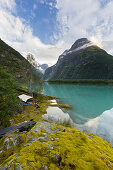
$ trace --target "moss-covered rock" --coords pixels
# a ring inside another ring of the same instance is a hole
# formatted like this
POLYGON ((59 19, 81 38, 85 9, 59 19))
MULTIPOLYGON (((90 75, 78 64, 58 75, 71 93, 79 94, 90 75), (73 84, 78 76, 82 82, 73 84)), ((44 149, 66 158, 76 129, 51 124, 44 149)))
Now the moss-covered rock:
MULTIPOLYGON (((19 166, 20 169, 49 169, 53 170, 60 169, 82 169, 86 170, 97 169, 101 170, 108 169, 113 169, 113 150, 111 144, 97 136, 88 133, 84 133, 80 131, 75 128, 68 128, 60 125, 42 121, 44 122, 38 122, 32 130, 23 136, 23 134, 21 134, 21 139, 23 144, 18 147, 20 148, 8 155, 7 159, 3 160, 2 161, 1 167, 3 168, 4 166, 8 168, 17 167, 19 166)), ((12 148, 8 149, 7 148, 7 153, 10 149, 12 148)), ((3 145, 3 140, 2 143, 3 145)))
POLYGON ((27 170, 44 169, 52 170, 63 169, 93 170, 93 169, 98 170, 96 169, 102 170, 113 169, 113 149, 110 143, 101 138, 91 134, 82 132, 72 127, 66 127, 68 123, 62 123, 62 125, 48 122, 43 120, 42 116, 46 111, 46 109, 50 103, 47 100, 43 100, 43 102, 40 101, 41 108, 37 109, 33 106, 29 105, 31 106, 25 108, 25 113, 21 114, 17 114, 14 118, 13 124, 19 123, 25 119, 26 120, 32 118, 38 123, 28 132, 11 132, 4 136, 0 141, 0 168, 5 170, 6 169, 23 169, 27 170))
POLYGON ((61 108, 72 109, 72 106, 67 104, 51 104, 49 105, 54 107, 55 106, 61 108))

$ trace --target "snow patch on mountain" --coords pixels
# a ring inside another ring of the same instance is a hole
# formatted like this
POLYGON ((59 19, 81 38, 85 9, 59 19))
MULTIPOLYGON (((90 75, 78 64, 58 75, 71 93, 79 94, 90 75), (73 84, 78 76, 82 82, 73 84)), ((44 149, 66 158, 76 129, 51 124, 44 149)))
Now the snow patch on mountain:
POLYGON ((85 44, 73 50, 68 50, 70 51, 66 53, 68 54, 78 51, 82 49, 86 49, 85 48, 95 45, 91 42, 86 44, 85 44))
POLYGON ((65 55, 66 56, 67 54, 71 54, 71 53, 79 51, 79 50, 87 48, 94 45, 92 42, 90 42, 88 43, 83 45, 79 47, 74 49, 75 50, 66 50, 61 54, 60 59, 63 59, 65 55))

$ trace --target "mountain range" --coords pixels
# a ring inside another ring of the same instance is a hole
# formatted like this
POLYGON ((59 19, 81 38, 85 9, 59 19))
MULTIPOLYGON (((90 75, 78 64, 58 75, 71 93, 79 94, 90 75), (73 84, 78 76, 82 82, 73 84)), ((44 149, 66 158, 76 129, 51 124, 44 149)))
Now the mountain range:
POLYGON ((60 55, 56 64, 46 69, 44 76, 44 79, 47 80, 59 80, 84 79, 113 79, 113 57, 104 50, 99 47, 92 42, 90 41, 86 38, 82 38, 75 41, 75 42, 71 47, 69 50, 66 50, 60 55))
POLYGON ((60 55, 56 64, 50 67, 49 68, 47 64, 42 64, 42 65, 38 63, 36 68, 29 63, 22 55, 3 41, 0 38, 0 66, 1 66, 9 71, 15 78, 24 83, 25 83, 29 82, 30 76, 32 71, 32 77, 34 77, 34 80, 39 79, 40 76, 45 78, 43 79, 48 80, 66 80, 93 79, 101 79, 112 80, 113 78, 113 56, 109 54, 104 50, 102 49, 86 38, 82 38, 75 41, 75 42, 71 47, 70 49, 66 50, 60 55))

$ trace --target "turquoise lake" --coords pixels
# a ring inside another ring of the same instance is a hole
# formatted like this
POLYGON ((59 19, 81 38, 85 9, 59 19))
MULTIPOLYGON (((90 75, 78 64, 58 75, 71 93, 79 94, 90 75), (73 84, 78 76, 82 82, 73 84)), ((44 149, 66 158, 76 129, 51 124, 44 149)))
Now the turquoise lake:
POLYGON ((58 101, 65 104, 69 104, 72 105, 72 109, 70 110, 66 110, 70 116, 73 121, 78 124, 82 124, 87 122, 90 119, 96 118, 96 117, 101 115, 104 111, 113 108, 113 86, 107 85, 101 85, 75 84, 58 84, 44 83, 44 92, 45 94, 58 97, 59 99, 58 101))

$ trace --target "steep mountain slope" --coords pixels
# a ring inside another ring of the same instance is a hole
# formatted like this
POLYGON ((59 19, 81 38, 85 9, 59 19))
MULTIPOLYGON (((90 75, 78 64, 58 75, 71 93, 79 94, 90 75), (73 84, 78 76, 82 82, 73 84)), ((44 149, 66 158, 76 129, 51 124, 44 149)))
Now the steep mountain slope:
POLYGON ((20 81, 26 83, 28 82, 31 76, 31 72, 32 73, 32 77, 35 79, 39 79, 39 71, 35 68, 32 66, 31 65, 21 54, 9 46, 4 42, 0 39, 0 66, 4 67, 6 69, 16 78, 20 81))
POLYGON ((90 41, 86 38, 83 38, 76 41, 69 50, 64 51, 64 53, 63 54, 59 56, 59 58, 57 62, 54 66, 48 68, 45 72, 44 77, 46 80, 65 79, 113 79, 113 56, 109 55, 107 52, 95 45, 90 41))

